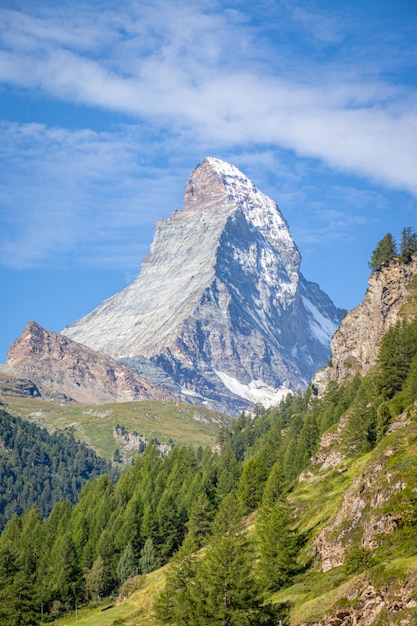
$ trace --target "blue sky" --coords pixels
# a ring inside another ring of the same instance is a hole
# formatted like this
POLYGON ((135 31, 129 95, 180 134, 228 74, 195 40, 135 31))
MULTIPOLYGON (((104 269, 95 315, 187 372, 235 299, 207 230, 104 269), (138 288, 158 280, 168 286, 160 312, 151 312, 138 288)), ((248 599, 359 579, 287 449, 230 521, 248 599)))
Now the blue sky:
POLYGON ((339 307, 351 309, 361 301, 367 287, 368 261, 377 241, 390 231, 398 241, 403 226, 417 226, 417 4, 406 0, 293 1, 139 0, 1 0, 0 9, 0 278, 2 288, 0 362, 29 319, 57 332, 133 280, 153 238, 155 222, 182 207, 185 182, 193 169, 207 156, 216 156, 236 165, 279 204, 302 255, 304 276, 320 285, 339 307))

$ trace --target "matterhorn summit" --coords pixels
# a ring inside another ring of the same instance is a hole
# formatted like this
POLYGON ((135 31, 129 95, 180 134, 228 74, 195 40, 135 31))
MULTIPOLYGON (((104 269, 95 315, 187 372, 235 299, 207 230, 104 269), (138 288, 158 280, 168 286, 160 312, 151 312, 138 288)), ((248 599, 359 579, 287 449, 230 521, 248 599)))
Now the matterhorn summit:
POLYGON ((183 400, 206 404, 233 414, 258 402, 269 406, 287 393, 306 386, 313 374, 327 363, 331 336, 339 325, 342 314, 316 284, 306 281, 300 273, 300 255, 277 204, 262 192, 237 168, 216 158, 209 157, 193 171, 186 185, 183 210, 175 211, 169 219, 159 221, 149 255, 143 260, 141 272, 132 284, 104 302, 87 316, 64 328, 62 334, 93 349, 108 354, 155 383, 164 386, 183 400))

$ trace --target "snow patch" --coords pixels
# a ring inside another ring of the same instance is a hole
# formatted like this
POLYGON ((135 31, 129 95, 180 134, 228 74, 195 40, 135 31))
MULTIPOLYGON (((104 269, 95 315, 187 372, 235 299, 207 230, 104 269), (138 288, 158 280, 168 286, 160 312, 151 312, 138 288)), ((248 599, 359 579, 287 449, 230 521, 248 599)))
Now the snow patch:
POLYGON ((324 316, 312 302, 302 295, 303 303, 308 313, 309 323, 312 334, 324 345, 328 346, 330 341, 338 326, 328 318, 324 316))
POLYGON ((290 393, 293 393, 291 389, 284 385, 279 388, 274 388, 268 385, 261 380, 253 380, 247 385, 240 382, 235 378, 224 372, 214 370, 215 372, 227 389, 228 389, 233 393, 253 403, 260 403, 266 408, 276 405, 290 393))

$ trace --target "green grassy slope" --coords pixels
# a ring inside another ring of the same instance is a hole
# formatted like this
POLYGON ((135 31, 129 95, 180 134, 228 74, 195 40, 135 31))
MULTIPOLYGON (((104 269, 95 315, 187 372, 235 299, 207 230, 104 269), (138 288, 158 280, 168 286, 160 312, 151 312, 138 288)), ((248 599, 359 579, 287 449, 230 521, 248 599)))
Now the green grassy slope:
POLYGON ((126 445, 124 460, 129 461, 137 455, 138 445, 131 449, 127 442, 116 438, 113 433, 117 424, 121 425, 131 434, 143 435, 147 440, 156 439, 161 443, 172 441, 177 445, 207 446, 213 444, 220 426, 229 423, 233 418, 204 408, 182 403, 153 402, 149 401, 143 402, 117 403, 105 405, 95 405, 71 404, 65 405, 36 398, 25 398, 2 396, 1 400, 5 408, 10 414, 27 419, 47 428, 51 431, 58 429, 72 428, 76 438, 90 446, 102 457, 111 460, 117 447, 121 453, 126 445))
POLYGON ((365 590, 369 597, 383 596, 385 605, 374 624, 398 624, 403 620, 415 620, 403 623, 417 624, 417 498, 416 494, 417 456, 417 417, 414 408, 409 419, 398 423, 399 428, 384 437, 374 450, 359 457, 347 459, 337 467, 324 470, 311 466, 298 482, 288 497, 295 510, 297 527, 308 539, 301 555, 307 570, 298 576, 291 587, 281 590, 271 599, 290 605, 289 625, 309 624, 329 620, 337 614, 341 618, 354 610, 361 611, 366 603, 365 590), (340 563, 323 572, 323 553, 320 549, 320 539, 327 535, 331 550, 340 549, 340 563), (397 608, 392 612, 386 608, 391 605, 397 608))
MULTIPOLYGON (((269 600, 283 605, 283 623, 289 626, 342 623, 330 620, 346 618, 354 610, 359 611, 377 598, 379 593, 383 594, 386 606, 376 617, 372 625, 417 623, 417 520, 415 479, 417 467, 417 423, 415 413, 410 423, 387 435, 373 451, 359 457, 348 459, 339 467, 324 470, 311 465, 287 497, 296 515, 295 524, 307 539, 301 557, 306 569, 297 576, 290 586, 274 594, 269 600), (321 557, 317 550, 317 538, 322 530, 334 528, 336 538, 346 532, 342 543, 344 550, 343 563, 323 573, 321 557), (388 515, 402 517, 393 532, 374 532, 372 539, 378 546, 372 551, 361 549, 361 542, 372 518, 376 530, 379 521, 388 515), (359 481, 364 487, 361 492, 365 504, 356 522, 349 509, 349 498, 356 493, 355 486, 359 481), (392 489, 387 491, 387 480, 391 481, 392 489)), ((152 614, 153 600, 164 585, 165 567, 139 579, 139 590, 135 590, 123 601, 103 611, 110 603, 85 608, 77 617, 77 624, 88 626, 149 626, 158 624, 152 614)), ((75 613, 55 622, 56 626, 75 624, 75 613)))

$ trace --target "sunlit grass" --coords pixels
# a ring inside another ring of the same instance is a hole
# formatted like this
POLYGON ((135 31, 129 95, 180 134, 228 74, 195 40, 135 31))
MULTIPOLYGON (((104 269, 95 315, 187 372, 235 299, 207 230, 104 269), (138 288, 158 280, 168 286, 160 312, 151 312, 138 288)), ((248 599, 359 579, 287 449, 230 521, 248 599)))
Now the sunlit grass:
POLYGON ((145 576, 141 577, 141 586, 140 590, 133 593, 118 605, 117 600, 111 601, 108 598, 99 605, 92 607, 78 608, 76 617, 75 609, 69 613, 64 617, 52 622, 53 626, 92 626, 156 626, 157 623, 153 615, 152 609, 155 598, 162 588, 165 581, 166 566, 145 576), (107 608, 112 604, 111 608, 107 608))
MULTIPOLYGON (((122 449, 123 443, 116 440, 113 433, 117 424, 124 426, 131 434, 133 431, 149 440, 156 439, 161 443, 167 443, 172 440, 178 445, 209 446, 214 444, 220 425, 229 423, 233 418, 215 412, 208 409, 187 404, 150 401, 93 405, 75 404, 61 405, 57 402, 53 402, 30 398, 18 398, 3 396, 4 409, 13 415, 25 418, 47 428, 51 431, 71 428, 76 438, 90 446, 103 458, 112 460, 116 448, 122 449)), ((137 449, 128 454, 128 461, 137 454, 137 449)))

